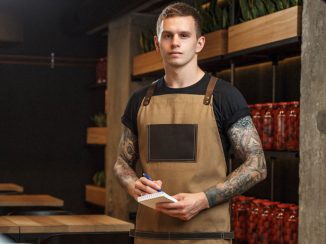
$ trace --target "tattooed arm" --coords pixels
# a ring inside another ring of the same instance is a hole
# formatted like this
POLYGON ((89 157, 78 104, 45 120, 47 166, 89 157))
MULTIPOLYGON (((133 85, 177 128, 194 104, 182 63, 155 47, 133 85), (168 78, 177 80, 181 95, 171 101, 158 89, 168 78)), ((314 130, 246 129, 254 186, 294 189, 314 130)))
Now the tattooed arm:
POLYGON ((157 192, 157 190, 161 188, 161 181, 150 181, 144 177, 138 178, 135 172, 132 168, 135 164, 138 159, 138 142, 137 138, 129 128, 125 127, 122 134, 118 150, 118 155, 117 160, 114 166, 114 172, 121 185, 123 186, 134 199, 144 194, 157 192))
POLYGON ((266 164, 264 154, 259 136, 249 115, 241 119, 230 127, 228 131, 228 135, 235 152, 237 154, 244 160, 244 163, 230 174, 227 177, 225 182, 217 184, 218 185, 212 187, 205 192, 210 207, 226 201, 236 195, 244 192, 259 182, 265 179, 267 175, 266 164))

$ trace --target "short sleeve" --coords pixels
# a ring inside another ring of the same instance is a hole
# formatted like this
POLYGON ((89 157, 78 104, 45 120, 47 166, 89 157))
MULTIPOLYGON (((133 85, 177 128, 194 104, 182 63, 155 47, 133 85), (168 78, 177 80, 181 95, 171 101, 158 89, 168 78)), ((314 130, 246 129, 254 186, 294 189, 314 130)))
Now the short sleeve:
POLYGON ((146 89, 142 89, 138 91, 137 91, 130 97, 125 109, 124 113, 121 118, 121 122, 133 132, 136 136, 138 135, 137 124, 137 116, 139 108, 144 97, 146 93, 146 89))
POLYGON ((217 111, 216 112, 219 118, 221 125, 222 129, 226 132, 232 125, 240 119, 249 115, 250 115, 250 111, 247 103, 245 99, 238 89, 233 86, 228 82, 224 81, 220 81, 222 82, 217 83, 216 92, 216 102, 215 100, 216 106, 217 111))

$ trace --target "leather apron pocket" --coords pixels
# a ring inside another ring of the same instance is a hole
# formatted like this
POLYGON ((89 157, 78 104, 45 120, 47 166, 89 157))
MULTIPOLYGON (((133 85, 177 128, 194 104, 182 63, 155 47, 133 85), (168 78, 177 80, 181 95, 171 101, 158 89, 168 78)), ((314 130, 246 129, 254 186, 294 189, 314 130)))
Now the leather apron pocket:
POLYGON ((183 161, 196 162, 197 146, 197 124, 152 124, 148 126, 148 162, 173 162, 183 161))

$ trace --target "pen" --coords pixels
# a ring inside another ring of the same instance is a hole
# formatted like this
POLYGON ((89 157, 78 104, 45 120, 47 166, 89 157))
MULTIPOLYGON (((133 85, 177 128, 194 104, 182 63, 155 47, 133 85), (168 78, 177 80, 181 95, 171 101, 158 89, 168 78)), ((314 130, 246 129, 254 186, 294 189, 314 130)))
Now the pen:
MULTIPOLYGON (((151 177, 146 173, 144 171, 143 176, 147 179, 153 181, 151 177)), ((161 192, 160 188, 159 190, 156 191, 161 192)))

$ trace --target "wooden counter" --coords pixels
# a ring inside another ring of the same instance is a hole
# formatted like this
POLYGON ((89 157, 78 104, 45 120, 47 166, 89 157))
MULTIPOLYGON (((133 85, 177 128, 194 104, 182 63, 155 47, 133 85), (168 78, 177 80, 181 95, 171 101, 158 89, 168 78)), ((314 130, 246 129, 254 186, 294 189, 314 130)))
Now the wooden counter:
POLYGON ((0 193, 1 191, 6 192, 23 192, 23 187, 19 185, 12 183, 0 183, 0 193))
POLYGON ((48 195, 0 195, 0 207, 52 207, 62 207, 64 203, 61 199, 48 195))
POLYGON ((59 216, 6 216, 0 217, 0 233, 15 234, 20 233, 20 234, 43 233, 71 233, 86 232, 90 233, 99 232, 119 232, 123 231, 127 232, 135 226, 131 223, 127 222, 108 216, 104 215, 63 215, 59 216))

